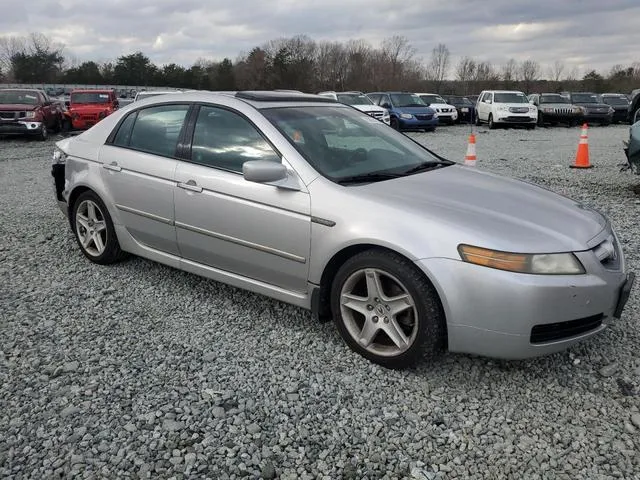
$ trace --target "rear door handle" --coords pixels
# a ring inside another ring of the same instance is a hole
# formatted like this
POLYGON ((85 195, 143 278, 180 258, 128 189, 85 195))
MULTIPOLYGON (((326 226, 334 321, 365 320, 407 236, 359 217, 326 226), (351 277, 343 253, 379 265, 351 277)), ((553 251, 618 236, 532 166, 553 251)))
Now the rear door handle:
POLYGON ((190 180, 186 182, 178 182, 177 185, 180 188, 194 192, 201 193, 203 190, 203 188, 198 186, 194 180, 190 180))
POLYGON ((113 171, 118 172, 120 172, 122 169, 123 168, 117 165, 117 162, 114 161, 109 164, 103 164, 103 168, 113 171))

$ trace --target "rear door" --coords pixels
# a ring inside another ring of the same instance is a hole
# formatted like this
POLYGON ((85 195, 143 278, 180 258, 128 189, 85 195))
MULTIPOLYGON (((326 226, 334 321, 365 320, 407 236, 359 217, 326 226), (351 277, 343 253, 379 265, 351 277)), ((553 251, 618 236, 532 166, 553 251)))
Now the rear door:
POLYGON ((103 164, 102 177, 109 193, 118 211, 120 220, 129 233, 140 243, 148 247, 172 254, 178 254, 174 220, 174 202, 175 172, 178 162, 176 155, 178 143, 182 135, 186 117, 190 109, 190 103, 156 105, 137 110, 126 116, 100 153, 100 160, 103 164))

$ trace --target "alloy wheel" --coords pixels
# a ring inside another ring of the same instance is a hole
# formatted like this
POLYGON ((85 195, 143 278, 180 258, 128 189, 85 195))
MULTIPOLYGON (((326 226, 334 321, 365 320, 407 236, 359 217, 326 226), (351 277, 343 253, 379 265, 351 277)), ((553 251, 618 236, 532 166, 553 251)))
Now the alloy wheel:
POLYGON ((107 227, 103 213, 98 205, 90 200, 84 200, 79 204, 75 215, 76 231, 82 247, 86 253, 94 257, 97 257, 103 254, 107 245, 107 227))

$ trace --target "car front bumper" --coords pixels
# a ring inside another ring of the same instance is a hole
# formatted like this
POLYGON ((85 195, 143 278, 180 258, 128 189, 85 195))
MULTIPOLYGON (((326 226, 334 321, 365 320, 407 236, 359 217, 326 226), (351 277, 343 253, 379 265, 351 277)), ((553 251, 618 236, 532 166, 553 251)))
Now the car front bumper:
POLYGON ((533 124, 537 122, 537 115, 533 116, 507 112, 498 112, 495 118, 495 123, 516 124, 533 124))
POLYGON ((431 129, 435 129, 439 125, 439 121, 438 117, 434 115, 431 119, 425 120, 413 118, 414 119, 408 119, 398 118, 399 123, 401 130, 412 130, 431 129))
POLYGON ((590 123, 588 122, 595 123, 611 123, 613 120, 613 114, 605 113, 586 113, 583 118, 585 122, 590 123))
MULTIPOLYGON (((600 332, 620 314, 634 280, 634 275, 624 272, 624 261, 620 271, 610 271, 603 268, 597 274, 571 275, 533 275, 513 273, 475 265, 456 260, 439 258, 423 260, 416 263, 433 281, 442 301, 447 321, 449 351, 506 359, 523 359, 557 352, 600 332)), ((588 271, 598 271, 597 265, 588 258, 591 252, 579 252, 578 255, 588 271)))
POLYGON ((13 121, 9 122, 5 121, 0 121, 0 134, 5 134, 25 135, 33 134, 31 135, 39 134, 42 130, 42 122, 34 121, 28 121, 13 121))

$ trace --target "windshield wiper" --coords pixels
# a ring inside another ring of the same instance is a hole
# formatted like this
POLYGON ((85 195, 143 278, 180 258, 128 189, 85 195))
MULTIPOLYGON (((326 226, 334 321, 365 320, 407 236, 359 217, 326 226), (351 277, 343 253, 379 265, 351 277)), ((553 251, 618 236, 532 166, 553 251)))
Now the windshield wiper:
POLYGON ((367 174, 354 175, 341 178, 337 180, 337 183, 342 185, 358 183, 362 183, 375 182, 398 178, 405 175, 394 173, 365 173, 367 174))
POLYGON ((455 162, 445 161, 441 161, 437 160, 433 161, 423 162, 403 172, 402 175, 409 175, 417 173, 431 170, 451 165, 455 162))

